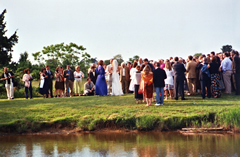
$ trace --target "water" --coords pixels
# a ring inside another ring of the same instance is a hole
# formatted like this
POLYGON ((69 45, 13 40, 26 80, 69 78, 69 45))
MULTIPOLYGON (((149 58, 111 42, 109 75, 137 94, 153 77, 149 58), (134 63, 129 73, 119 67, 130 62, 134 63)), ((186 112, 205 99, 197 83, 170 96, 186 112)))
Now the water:
POLYGON ((63 135, 29 135, 0 137, 0 156, 15 156, 19 157, 24 156, 79 156, 87 157, 96 156, 122 156, 133 157, 142 156, 146 157, 163 156, 188 156, 192 157, 201 156, 205 157, 220 156, 226 157, 227 156, 240 156, 240 135, 213 135, 209 134, 205 135, 182 135, 178 133, 172 133, 174 132, 166 133, 148 132, 146 133, 101 133, 85 134, 63 135))

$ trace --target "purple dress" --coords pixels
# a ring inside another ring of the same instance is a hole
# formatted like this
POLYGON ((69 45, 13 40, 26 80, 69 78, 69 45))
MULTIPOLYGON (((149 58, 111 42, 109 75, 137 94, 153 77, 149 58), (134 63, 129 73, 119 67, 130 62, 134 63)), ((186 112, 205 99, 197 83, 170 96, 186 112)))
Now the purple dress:
POLYGON ((95 88, 95 94, 98 95, 107 95, 107 86, 105 78, 105 71, 103 67, 102 66, 98 66, 96 70, 96 74, 98 75, 97 78, 95 88))

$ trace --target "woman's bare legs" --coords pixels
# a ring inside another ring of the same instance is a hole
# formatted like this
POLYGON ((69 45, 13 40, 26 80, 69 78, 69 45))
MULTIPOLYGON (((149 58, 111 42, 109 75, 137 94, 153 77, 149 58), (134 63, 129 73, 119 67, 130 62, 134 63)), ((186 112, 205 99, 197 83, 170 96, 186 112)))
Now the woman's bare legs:
POLYGON ((149 106, 151 106, 151 102, 152 102, 151 98, 149 98, 149 106))
POLYGON ((146 106, 149 106, 148 98, 146 98, 146 102, 147 102, 146 106))
POLYGON ((165 100, 169 99, 168 98, 168 90, 165 90, 165 96, 166 96, 165 100))
POLYGON ((170 89, 170 98, 172 99, 174 94, 174 90, 172 89, 170 89))
POLYGON ((59 98, 59 94, 58 96, 60 90, 58 89, 54 90, 56 91, 57 98, 59 98))

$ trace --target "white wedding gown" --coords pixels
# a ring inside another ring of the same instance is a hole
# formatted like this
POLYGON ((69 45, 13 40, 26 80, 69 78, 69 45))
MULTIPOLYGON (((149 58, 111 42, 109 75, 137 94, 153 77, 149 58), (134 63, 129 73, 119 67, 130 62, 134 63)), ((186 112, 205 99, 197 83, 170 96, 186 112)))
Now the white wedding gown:
POLYGON ((120 78, 119 74, 117 72, 118 66, 118 64, 117 60, 113 60, 113 65, 112 80, 112 95, 116 95, 115 96, 119 95, 123 95, 123 92, 121 86, 120 81, 119 77, 120 78))

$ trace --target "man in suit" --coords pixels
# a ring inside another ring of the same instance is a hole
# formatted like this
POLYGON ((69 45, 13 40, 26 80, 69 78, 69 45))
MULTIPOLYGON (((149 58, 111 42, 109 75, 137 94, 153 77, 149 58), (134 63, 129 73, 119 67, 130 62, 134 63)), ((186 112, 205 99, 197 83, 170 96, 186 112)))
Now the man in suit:
POLYGON ((109 96, 112 92, 112 68, 111 70, 112 66, 113 59, 110 59, 110 63, 106 68, 107 82, 107 86, 108 94, 109 96))
POLYGON ((143 62, 143 64, 142 64, 140 69, 141 69, 142 72, 144 68, 146 65, 149 65, 151 69, 152 73, 155 69, 154 66, 150 63, 149 62, 147 58, 145 58, 143 62))
POLYGON ((96 83, 97 75, 95 71, 95 67, 93 65, 91 68, 90 74, 89 72, 89 76, 91 80, 94 84, 96 83))
POLYGON ((156 106, 163 105, 164 94, 164 90, 165 84, 164 80, 167 78, 165 70, 164 70, 160 68, 160 64, 158 61, 157 66, 157 70, 156 68, 153 72, 153 81, 156 93, 156 99, 157 103, 155 104, 156 106), (160 95, 161 93, 161 97, 160 95))
POLYGON ((193 57, 191 55, 189 56, 188 57, 189 62, 187 63, 186 70, 187 83, 189 91, 188 95, 195 95, 196 91, 196 78, 197 80, 196 69, 197 63, 193 61, 193 57))
POLYGON ((87 81, 84 85, 84 93, 86 96, 90 96, 94 95, 95 87, 94 83, 93 83, 89 77, 88 76, 87 81))
POLYGON ((186 70, 183 64, 178 62, 178 57, 176 57, 174 58, 175 64, 173 65, 174 75, 174 92, 175 100, 178 100, 178 90, 180 94, 182 100, 187 100, 184 97, 184 83, 185 77, 184 72, 185 74, 186 70))
POLYGON ((211 83, 210 73, 208 69, 207 70, 208 61, 207 63, 207 58, 204 58, 200 57, 199 65, 198 63, 196 69, 200 70, 199 71, 199 78, 201 86, 202 87, 200 88, 204 90, 201 90, 201 95, 204 100, 206 96, 206 92, 205 87, 207 87, 207 97, 210 98, 211 98, 211 87, 210 89, 211 83))
POLYGON ((66 84, 66 86, 65 91, 67 97, 68 95, 71 97, 72 97, 72 93, 74 80, 74 75, 72 70, 70 69, 70 65, 67 65, 66 68, 67 68, 64 72, 64 78, 66 78, 66 83, 65 81, 66 84), (68 90, 68 89, 69 87, 70 89, 70 96, 68 90))
MULTIPOLYGON (((45 66, 46 70, 45 75, 47 75, 48 76, 46 80, 47 80, 48 84, 48 89, 49 93, 51 98, 53 98, 52 88, 53 84, 53 81, 52 83, 54 75, 52 71, 50 69, 49 65, 47 65, 45 66)), ((47 98, 50 96, 48 95, 46 95, 46 99, 47 98)))
POLYGON ((232 51, 233 60, 232 65, 233 79, 234 77, 235 83, 236 91, 235 95, 240 95, 240 62, 239 53, 236 51, 232 51))
POLYGON ((128 67, 126 66, 124 62, 122 64, 121 62, 120 75, 120 80, 122 88, 122 90, 126 95, 128 92, 130 77, 130 71, 128 67))

